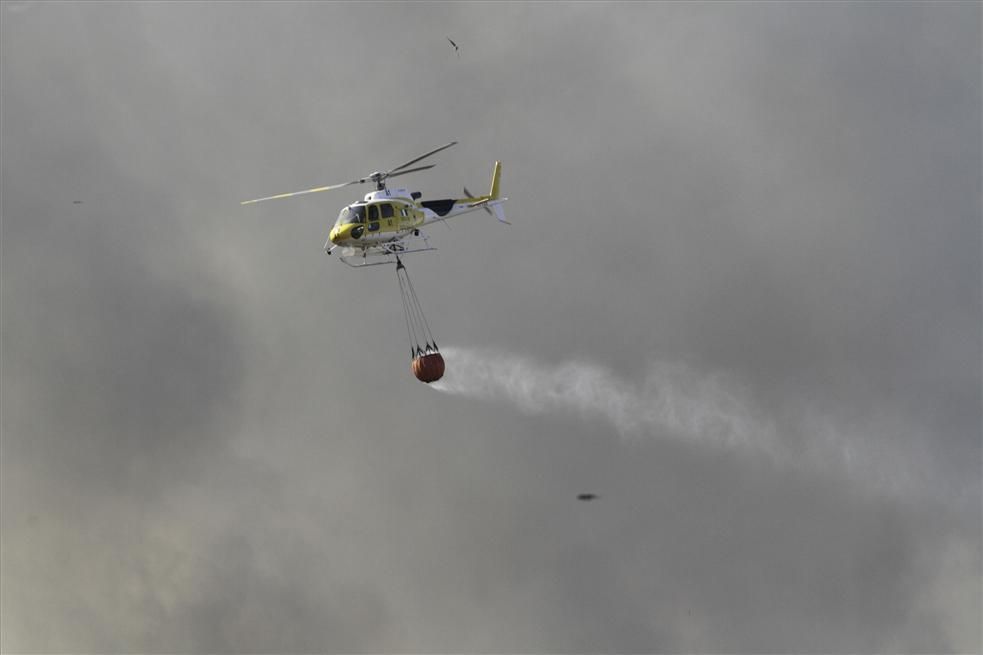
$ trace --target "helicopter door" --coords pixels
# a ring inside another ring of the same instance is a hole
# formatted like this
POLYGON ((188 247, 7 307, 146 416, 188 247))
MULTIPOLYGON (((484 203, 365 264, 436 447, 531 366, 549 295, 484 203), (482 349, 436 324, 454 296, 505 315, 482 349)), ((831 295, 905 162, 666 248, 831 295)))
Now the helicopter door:
POLYGON ((402 228, 403 227, 407 227, 407 224, 412 224, 413 220, 413 216, 408 206, 404 205, 399 210, 399 218, 398 220, 402 228))
POLYGON ((394 224, 394 216, 395 214, 393 205, 388 203, 380 205, 380 218, 384 223, 386 227, 386 231, 392 231, 394 224))
POLYGON ((368 205, 368 224, 367 228, 369 232, 374 232, 379 231, 380 227, 379 216, 379 205, 368 205))
POLYGON ((394 223, 394 211, 393 206, 389 203, 382 203, 369 206, 368 221, 369 219, 368 231, 372 232, 376 232, 381 229, 384 231, 392 231, 394 223))

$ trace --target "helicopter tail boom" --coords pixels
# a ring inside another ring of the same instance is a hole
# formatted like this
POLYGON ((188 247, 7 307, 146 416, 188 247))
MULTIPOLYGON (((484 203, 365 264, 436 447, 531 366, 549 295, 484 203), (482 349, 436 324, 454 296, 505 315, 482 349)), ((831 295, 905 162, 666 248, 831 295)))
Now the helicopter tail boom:
POLYGON ((429 200, 419 202, 425 213, 425 218, 421 226, 440 221, 466 213, 481 209, 490 214, 494 214, 499 221, 506 224, 510 224, 505 218, 504 211, 501 205, 509 198, 500 197, 501 162, 496 161, 494 168, 490 190, 488 195, 474 196, 464 187, 465 198, 451 199, 429 200))

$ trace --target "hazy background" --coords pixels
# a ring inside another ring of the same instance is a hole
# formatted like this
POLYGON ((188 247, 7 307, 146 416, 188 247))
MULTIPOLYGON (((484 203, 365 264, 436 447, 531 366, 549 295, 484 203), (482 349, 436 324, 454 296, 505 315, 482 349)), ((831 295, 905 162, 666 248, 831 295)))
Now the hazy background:
POLYGON ((6 652, 979 652, 981 645, 981 9, 979 4, 624 4, 2 3, 2 573, 0 646, 6 652), (241 208, 244 199, 339 182, 396 165, 454 139, 433 170, 399 179, 433 198, 486 189, 494 160, 501 160, 510 228, 479 212, 430 230, 436 251, 405 262, 449 366, 439 390, 412 378, 396 278, 391 267, 352 271, 320 250, 339 208, 369 190, 355 188, 241 208))

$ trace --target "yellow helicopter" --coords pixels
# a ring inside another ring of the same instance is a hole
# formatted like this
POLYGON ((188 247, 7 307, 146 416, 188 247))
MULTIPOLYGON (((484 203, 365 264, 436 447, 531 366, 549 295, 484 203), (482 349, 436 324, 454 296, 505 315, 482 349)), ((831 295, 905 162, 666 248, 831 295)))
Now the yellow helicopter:
POLYGON ((435 250, 420 229, 428 225, 480 209, 496 216, 500 222, 508 224, 501 205, 508 199, 500 196, 501 162, 495 162, 490 190, 487 195, 474 196, 464 187, 464 198, 421 200, 422 193, 403 188, 389 189, 386 185, 386 179, 431 168, 436 164, 425 165, 413 168, 408 167, 456 144, 454 141, 385 172, 376 171, 365 177, 349 182, 243 201, 243 205, 337 189, 346 186, 374 182, 377 189, 365 195, 363 199, 342 208, 323 249, 330 255, 336 248, 341 248, 340 259, 350 266, 357 267, 395 263, 402 254, 435 250))

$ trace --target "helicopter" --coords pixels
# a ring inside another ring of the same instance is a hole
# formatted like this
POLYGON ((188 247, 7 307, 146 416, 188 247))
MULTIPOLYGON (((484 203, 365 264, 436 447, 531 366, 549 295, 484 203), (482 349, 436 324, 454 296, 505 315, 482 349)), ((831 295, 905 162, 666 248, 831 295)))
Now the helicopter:
POLYGON ((399 255, 434 250, 422 229, 437 222, 481 209, 495 216, 501 223, 510 224, 506 219, 502 205, 508 198, 500 197, 501 162, 495 161, 490 189, 487 195, 474 196, 464 187, 464 198, 422 200, 422 193, 404 188, 387 188, 386 179, 432 168, 435 164, 407 168, 458 143, 454 141, 384 172, 377 171, 353 181, 243 201, 244 205, 337 189, 352 185, 374 182, 376 189, 361 199, 342 208, 324 246, 325 252, 330 255, 337 249, 341 249, 340 259, 346 264, 355 268, 398 262, 399 255))

